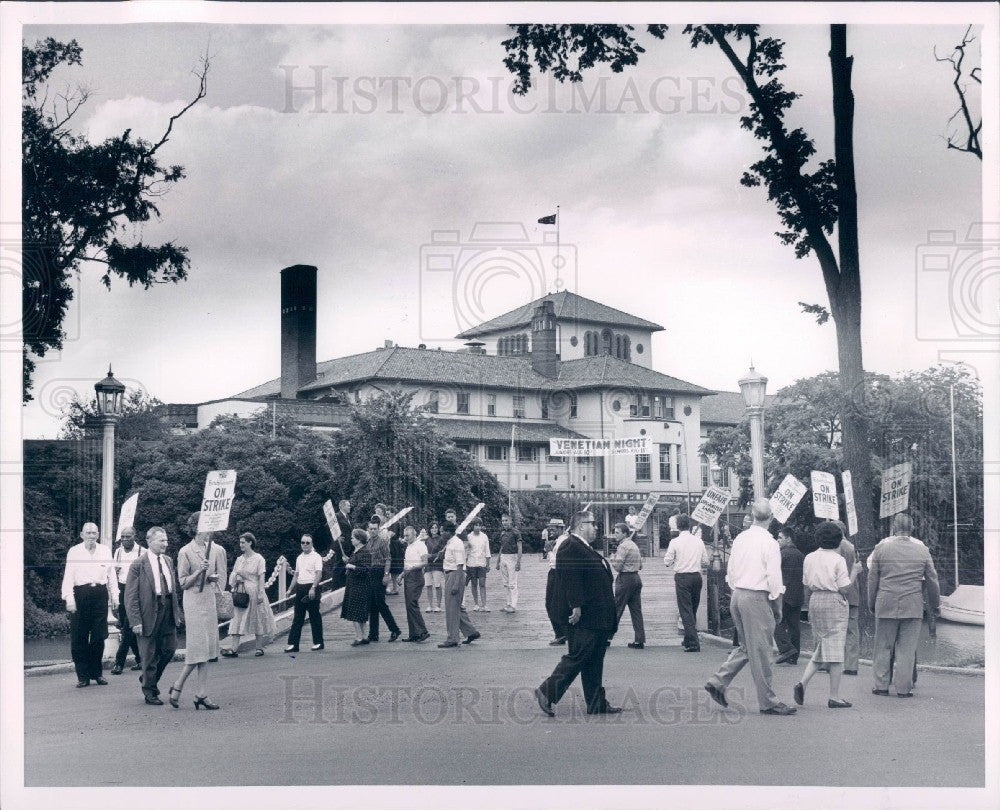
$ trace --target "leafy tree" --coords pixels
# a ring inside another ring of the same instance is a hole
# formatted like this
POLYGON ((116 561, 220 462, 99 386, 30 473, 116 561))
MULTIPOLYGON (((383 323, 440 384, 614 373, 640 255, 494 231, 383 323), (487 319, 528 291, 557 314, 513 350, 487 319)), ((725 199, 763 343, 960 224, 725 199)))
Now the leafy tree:
MULTIPOLYGON (((784 116, 799 96, 781 83, 784 43, 778 38, 762 36, 757 25, 710 25, 687 25, 684 29, 692 47, 716 46, 739 76, 751 99, 748 115, 741 117, 741 125, 762 143, 765 155, 744 173, 740 182, 749 187, 764 186, 785 228, 777 233, 782 242, 793 247, 798 259, 814 253, 819 263, 837 333, 844 464, 860 487, 867 487, 872 480, 865 417, 854 398, 865 386, 861 337, 861 293, 853 139, 854 100, 851 85, 853 58, 847 55, 846 25, 830 26, 830 55, 833 90, 834 157, 809 168, 816 151, 813 141, 801 128, 788 129, 784 116), (828 237, 837 225, 837 250, 828 237)), ((531 86, 533 65, 561 81, 581 82, 583 71, 603 62, 616 72, 636 63, 645 50, 633 34, 633 25, 511 25, 515 35, 503 43, 507 53, 504 63, 515 76, 515 92, 525 94, 531 86)), ((863 549, 874 544, 874 513, 867 499, 858 504, 863 549)), ((665 36, 666 25, 648 25, 647 33, 658 40, 665 36)), ((805 305, 822 318, 820 305, 805 305)))
MULTIPOLYGON (((135 440, 155 440, 163 437, 167 429, 157 410, 162 403, 141 389, 126 390, 122 404, 122 413, 117 422, 115 433, 116 442, 135 440)), ((76 395, 64 410, 63 423, 59 436, 63 439, 82 439, 87 428, 99 418, 96 396, 86 403, 76 395)))
POLYGON ((88 261, 105 265, 101 281, 110 288, 112 275, 148 289, 153 284, 185 280, 189 263, 186 248, 169 241, 160 245, 124 242, 120 237, 127 223, 145 222, 160 215, 157 200, 185 175, 182 165, 160 166, 157 153, 168 140, 176 121, 205 96, 209 63, 207 55, 195 72, 199 87, 194 99, 170 118, 160 138, 155 143, 133 136, 130 129, 97 145, 70 130, 71 121, 88 99, 90 92, 80 87, 67 95, 50 96, 47 81, 58 66, 80 66, 83 52, 75 39, 65 44, 49 38, 22 48, 22 151, 23 169, 22 214, 23 223, 22 296, 24 402, 29 402, 34 359, 43 357, 49 349, 60 349, 65 335, 62 324, 74 291, 70 280, 88 261))

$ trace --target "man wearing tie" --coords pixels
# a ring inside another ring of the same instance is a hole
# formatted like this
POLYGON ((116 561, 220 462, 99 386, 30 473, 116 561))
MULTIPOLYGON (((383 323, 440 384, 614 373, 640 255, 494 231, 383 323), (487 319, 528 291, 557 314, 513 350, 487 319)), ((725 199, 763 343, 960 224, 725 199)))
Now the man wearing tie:
POLYGON ((82 542, 69 548, 62 584, 61 594, 70 615, 71 653, 78 679, 77 688, 87 687, 92 678, 99 686, 109 683, 103 677, 103 656, 104 642, 108 635, 107 621, 109 605, 118 603, 118 583, 110 550, 98 542, 99 530, 95 523, 85 523, 80 534, 82 542))
POLYGON ((607 703, 602 682, 604 659, 608 641, 616 630, 617 620, 611 568, 603 556, 590 547, 597 534, 593 516, 586 510, 574 514, 572 531, 556 552, 556 573, 560 586, 560 608, 568 613, 568 649, 552 673, 534 693, 541 709, 547 716, 554 716, 553 705, 560 700, 578 674, 581 678, 588 714, 617 714, 622 710, 607 703))
POLYGON ((155 525, 147 531, 147 553, 131 565, 125 588, 125 612, 138 641, 143 670, 140 680, 146 703, 150 705, 164 705, 159 696, 158 682, 166 666, 172 659, 177 646, 177 627, 182 623, 182 613, 177 594, 176 575, 170 560, 164 553, 168 542, 165 530, 155 525))

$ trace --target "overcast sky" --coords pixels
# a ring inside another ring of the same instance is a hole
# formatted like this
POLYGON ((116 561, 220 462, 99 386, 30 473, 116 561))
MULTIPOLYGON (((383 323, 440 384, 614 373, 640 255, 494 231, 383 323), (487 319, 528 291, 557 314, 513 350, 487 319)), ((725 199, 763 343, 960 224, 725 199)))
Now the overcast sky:
MULTIPOLYGON (((435 231, 453 230, 467 240, 476 222, 523 222, 530 245, 546 238, 536 220, 560 207, 564 287, 667 327, 652 339, 655 369, 709 388, 732 390, 751 362, 770 379, 769 391, 837 366, 834 329, 800 313, 797 301, 827 304, 816 258, 799 259, 773 235, 781 224, 764 191, 740 186, 741 172, 761 155, 760 144, 738 126, 747 101, 716 47, 691 48, 678 25, 663 42, 651 40, 640 64, 617 77, 602 69, 586 75, 581 96, 544 80, 524 99, 511 99, 501 43, 508 31, 497 26, 321 27, 160 25, 28 27, 24 39, 76 39, 83 48, 83 65, 54 75, 57 85, 84 84, 94 92, 77 125, 93 141, 126 129, 151 138, 197 89, 191 71, 207 48, 212 56, 207 97, 178 122, 161 162, 182 164, 188 176, 161 201, 162 221, 126 229, 126 237, 186 244, 192 258, 188 281, 144 291, 116 283, 106 292, 97 267, 85 267, 67 323, 66 349, 38 364, 33 403, 24 409, 24 437, 55 437, 57 405, 73 388, 89 396, 111 361, 116 377, 167 402, 197 402, 229 395, 279 375, 279 270, 303 262, 319 267, 318 360, 371 350, 386 340, 451 348, 462 319, 492 317, 542 294, 530 252, 492 272, 466 267, 456 296, 421 267, 421 250, 435 231), (289 92, 289 85, 310 88, 319 74, 324 90, 289 92), (396 77, 373 95, 374 81, 364 77, 396 77)), ((889 374, 935 363, 942 338, 952 330, 943 275, 921 271, 920 250, 931 230, 956 232, 959 243, 981 217, 981 162, 945 148, 946 121, 955 109, 948 68, 933 59, 959 41, 966 26, 854 26, 847 33, 854 69, 865 366, 889 374), (931 325, 915 318, 921 301, 930 306, 931 325)), ((833 157, 828 27, 817 25, 765 29, 785 40, 785 84, 801 94, 787 120, 814 136, 820 158, 833 157)))

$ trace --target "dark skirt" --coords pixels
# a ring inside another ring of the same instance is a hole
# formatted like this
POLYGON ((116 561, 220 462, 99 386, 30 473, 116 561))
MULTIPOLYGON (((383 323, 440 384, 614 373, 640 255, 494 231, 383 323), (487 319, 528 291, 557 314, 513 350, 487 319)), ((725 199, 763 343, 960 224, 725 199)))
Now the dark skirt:
POLYGON ((341 619, 357 622, 366 622, 369 618, 370 590, 370 577, 367 569, 355 569, 347 571, 347 578, 341 613, 341 619))

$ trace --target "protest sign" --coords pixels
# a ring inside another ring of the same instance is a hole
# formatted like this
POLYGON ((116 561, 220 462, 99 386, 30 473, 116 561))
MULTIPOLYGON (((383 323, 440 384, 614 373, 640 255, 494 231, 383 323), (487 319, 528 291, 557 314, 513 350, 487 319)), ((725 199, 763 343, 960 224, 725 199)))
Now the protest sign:
POLYGON ((636 518, 633 534, 639 533, 649 518, 659 499, 659 493, 651 493, 647 498, 642 509, 638 514, 636 518))
POLYGON ((332 538, 336 541, 340 539, 342 533, 338 522, 336 518, 335 511, 331 500, 326 500, 323 505, 324 514, 330 530, 332 538))
POLYGON ((884 470, 882 474, 880 508, 879 518, 885 518, 906 510, 908 506, 909 491, 912 469, 909 461, 884 470))
POLYGON ((814 515, 818 518, 833 520, 839 520, 839 504, 837 495, 836 484, 833 474, 814 470, 811 474, 811 481, 813 496, 814 515))
POLYGON ((127 528, 133 528, 139 494, 139 491, 130 496, 122 505, 116 535, 116 540, 120 539, 123 531, 127 528))
POLYGON ((478 503, 455 530, 455 536, 466 529, 467 527, 485 506, 485 503, 478 503))
POLYGON ((230 513, 234 497, 237 474, 235 470, 220 470, 209 472, 207 476, 197 530, 199 533, 225 530, 228 526, 230 513))
POLYGON ((848 531, 848 537, 855 535, 858 531, 858 523, 856 507, 853 494, 852 475, 849 470, 842 471, 842 476, 848 531))
POLYGON ((785 524, 808 489, 805 485, 792 475, 788 474, 771 497, 770 502, 773 517, 780 523, 785 524))
POLYGON ((730 496, 728 491, 716 486, 711 486, 703 495, 691 516, 693 521, 709 526, 714 526, 722 512, 726 509, 730 496))

